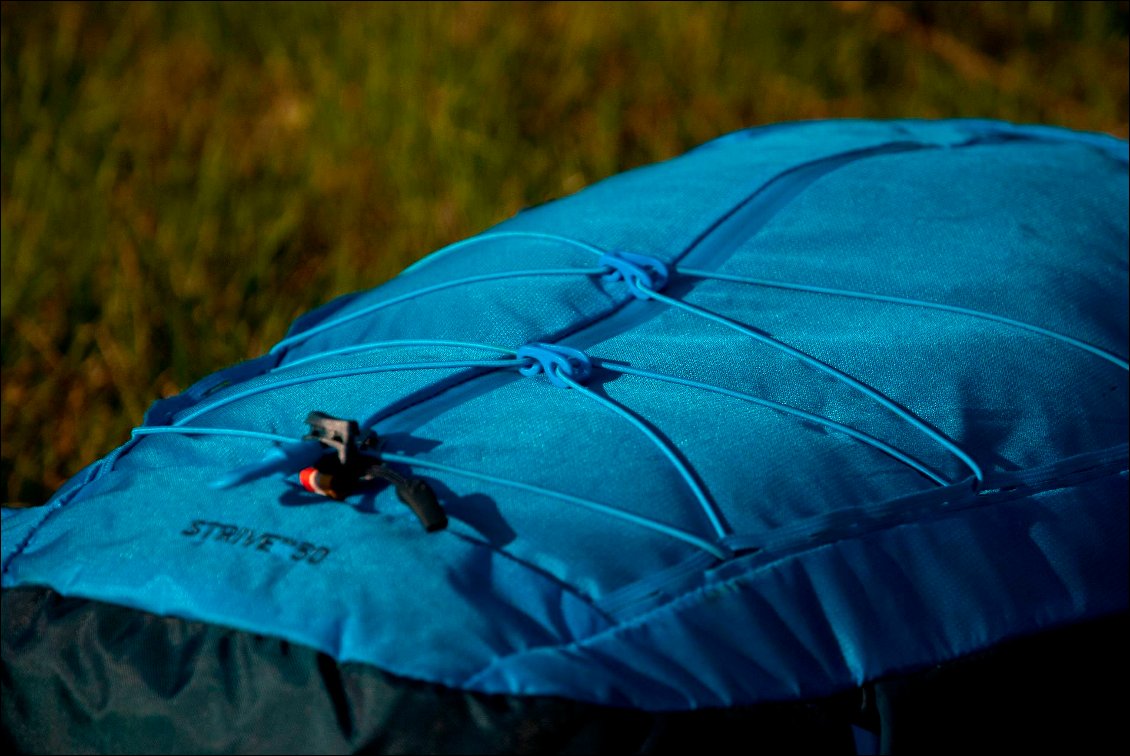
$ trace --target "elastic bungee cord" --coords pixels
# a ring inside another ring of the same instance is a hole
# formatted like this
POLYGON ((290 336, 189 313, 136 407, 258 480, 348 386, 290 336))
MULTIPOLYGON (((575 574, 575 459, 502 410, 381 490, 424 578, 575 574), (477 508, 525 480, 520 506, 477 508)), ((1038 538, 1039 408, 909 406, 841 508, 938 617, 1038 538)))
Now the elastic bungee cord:
POLYGON ((570 388, 587 397, 626 420, 646 436, 667 459, 686 483, 719 538, 724 538, 730 533, 722 521, 722 517, 694 476, 671 446, 662 439, 644 422, 632 412, 609 398, 601 396, 581 385, 591 374, 591 361, 582 352, 562 345, 535 343, 523 346, 517 353, 518 359, 531 360, 530 366, 520 369, 523 375, 531 376, 544 372, 552 384, 560 388, 570 388))
MULTIPOLYGON (((611 371, 700 389, 732 397, 802 419, 848 435, 909 466, 939 485, 944 486, 952 483, 923 462, 868 434, 820 415, 816 415, 781 403, 707 383, 642 369, 596 358, 591 358, 601 367, 611 371)), ((403 339, 359 344, 309 355, 293 362, 283 364, 273 369, 272 374, 322 359, 401 347, 422 346, 440 346, 481 350, 517 356, 516 350, 494 345, 449 340, 403 339)))
MULTIPOLYGON (((634 367, 598 358, 588 358, 576 350, 570 350, 574 356, 571 364, 579 365, 578 356, 588 363, 584 370, 591 370, 593 363, 609 371, 696 388, 739 399, 840 432, 868 445, 919 472, 940 486, 952 484, 923 462, 867 433, 842 423, 777 402, 712 384, 634 367)), ((320 353, 321 357, 343 356, 365 352, 428 345, 485 350, 519 357, 519 351, 500 346, 449 340, 404 339, 368 343, 320 353)), ((225 404, 280 387, 339 377, 396 370, 398 366, 378 366, 374 367, 313 373, 288 382, 267 384, 220 399, 225 404)), ((460 361, 460 365, 487 368, 517 368, 527 376, 545 371, 535 359, 531 364, 515 358, 510 360, 460 361)), ((180 427, 207 411, 219 406, 217 402, 197 408, 196 412, 177 418, 173 425, 180 427)), ((294 367, 298 363, 313 362, 319 355, 311 355, 298 361, 275 368, 272 374, 294 367)), ((553 371, 546 376, 557 387, 567 386, 553 371)), ((421 367, 451 367, 452 363, 420 362, 421 367)), ((543 353, 546 346, 551 346, 557 355, 568 349, 562 345, 540 345, 543 353)), ((523 348, 523 358, 532 358, 532 344, 523 348)))
POLYGON ((629 422, 648 438, 668 460, 685 482, 702 509, 719 538, 724 538, 729 534, 729 530, 723 523, 721 515, 691 472, 672 447, 662 439, 643 421, 621 405, 605 397, 600 396, 568 377, 561 378, 566 385, 600 404, 629 422))
MULTIPOLYGON (((643 433, 663 454, 686 482, 719 539, 725 539, 729 534, 720 515, 694 476, 673 450, 633 413, 609 399, 599 396, 580 384, 591 375, 592 361, 580 351, 561 345, 532 343, 515 350, 483 344, 445 340, 410 340, 375 342, 365 347, 376 349, 426 345, 432 342, 442 346, 475 348, 515 355, 511 360, 458 361, 459 366, 469 363, 475 366, 516 368, 528 377, 544 373, 554 386, 574 389, 624 418, 643 433)), ((728 554, 726 547, 688 532, 609 505, 531 484, 404 455, 381 453, 381 458, 391 462, 426 468, 501 485, 565 501, 633 523, 681 540, 724 560, 728 554)), ((945 481, 920 462, 890 446, 859 431, 818 416, 717 386, 606 362, 598 362, 600 366, 611 371, 696 387, 763 405, 846 432, 850 436, 887 453, 944 486, 945 481)), ((231 436, 294 444, 294 438, 254 430, 200 427, 182 425, 190 419, 187 415, 171 426, 149 426, 135 429, 133 437, 168 434, 231 436)), ((284 382, 290 385, 311 380, 376 372, 373 367, 357 370, 344 370, 307 376, 284 382)), ((246 397, 253 392, 243 391, 221 399, 224 404, 246 397)), ((434 362, 411 366, 449 366, 453 363, 434 362)), ((282 381, 256 388, 256 392, 280 386, 282 381)), ((217 402, 198 409, 213 409, 221 403, 217 402)), ((399 369, 404 366, 380 366, 388 370, 399 369)), ((349 349, 344 353, 354 353, 360 350, 349 349)))
POLYGON ((466 368, 490 368, 511 367, 515 364, 515 360, 453 360, 449 361, 406 363, 363 367, 316 373, 259 385, 244 389, 199 406, 178 417, 173 424, 180 426, 208 412, 258 394, 268 393, 276 389, 323 380, 402 370, 442 370, 466 368))
POLYGON ((1130 363, 1118 356, 1075 338, 1026 322, 970 308, 915 299, 787 282, 768 279, 764 279, 679 267, 677 275, 738 283, 771 288, 889 303, 954 313, 983 319, 1045 336, 1093 354, 1125 370, 1130 370, 1130 363))
POLYGON ((521 238, 549 241, 597 255, 601 267, 510 271, 458 279, 408 293, 326 322, 315 327, 283 339, 269 351, 276 353, 291 345, 348 321, 404 301, 436 291, 483 281, 536 276, 599 275, 608 280, 622 280, 635 298, 648 299, 635 284, 635 280, 648 281, 646 266, 659 263, 661 279, 651 278, 653 288, 663 289, 670 274, 788 290, 904 305, 974 317, 1039 334, 1088 352, 1125 370, 1130 370, 1130 362, 1116 355, 1075 338, 1026 322, 970 308, 916 299, 737 275, 684 267, 673 270, 656 258, 624 251, 612 253, 588 242, 552 233, 519 231, 482 234, 447 246, 407 268, 404 272, 409 272, 459 249, 505 238, 521 238))
MULTIPOLYGON (((864 394, 919 430, 962 461, 972 472, 978 488, 984 483, 984 472, 973 458, 945 435, 874 388, 835 367, 751 327, 723 315, 660 293, 672 277, 681 276, 895 304, 974 317, 1048 337, 1096 356, 1129 371, 1128 361, 1077 339, 1029 323, 965 307, 892 296, 684 268, 673 269, 657 258, 626 252, 610 253, 589 243, 553 234, 533 232, 502 232, 470 238, 440 250, 436 256, 502 237, 548 240, 598 255, 599 267, 557 268, 508 271, 471 276, 424 287, 340 316, 283 339, 270 350, 274 354, 342 324, 404 302, 439 291, 482 282, 521 278, 567 276, 601 276, 606 280, 623 282, 634 298, 654 301, 730 328, 801 361, 864 394)), ((174 433, 209 435, 234 435, 282 442, 294 440, 265 432, 189 427, 185 425, 208 411, 272 390, 320 380, 403 370, 482 368, 486 370, 516 368, 526 376, 544 373, 553 386, 573 389, 620 416, 642 432, 680 474, 719 539, 729 536, 720 512, 676 451, 629 409, 582 386, 593 366, 588 357, 563 345, 530 344, 516 350, 488 344, 440 339, 406 339, 370 342, 314 353, 273 368, 272 374, 328 358, 387 349, 434 346, 490 351, 505 357, 496 359, 413 362, 318 372, 243 389, 187 411, 170 426, 136 428, 134 436, 174 433)), ((749 402, 841 432, 914 469, 940 486, 952 484, 916 458, 858 429, 782 404, 711 384, 598 360, 597 365, 610 371, 701 389, 749 402)), ((719 555, 717 546, 688 533, 607 505, 516 481, 400 455, 385 455, 389 460, 506 485, 568 501, 656 529, 719 555)))
POLYGON ((832 377, 869 397, 901 418, 948 450, 961 460, 973 473, 978 489, 984 483, 984 474, 977 462, 956 444, 912 413, 887 397, 879 391, 833 366, 778 340, 754 330, 750 327, 700 307, 663 295, 640 283, 639 288, 649 293, 655 300, 713 322, 723 325, 793 357, 832 377))
POLYGON ((464 248, 500 239, 513 238, 548 241, 569 247, 577 248, 598 255, 604 254, 605 250, 584 241, 556 234, 544 232, 520 231, 496 231, 475 236, 456 242, 440 249, 406 268, 403 272, 408 273, 432 263, 438 259, 464 248))
POLYGON ((389 461, 429 468, 439 471, 509 487, 562 500, 642 526, 685 542, 711 554, 722 561, 732 556, 730 550, 722 544, 714 543, 688 532, 612 506, 564 493, 496 476, 454 467, 409 456, 386 453, 381 456, 389 461))
POLYGON ((389 307, 430 293, 472 284, 515 278, 565 276, 587 276, 608 274, 605 268, 562 268, 560 269, 540 269, 509 271, 479 275, 456 279, 415 290, 353 311, 282 339, 270 351, 271 355, 279 353, 318 334, 337 327, 345 323, 389 307))
POLYGON ((921 461, 868 434, 825 417, 813 414, 781 403, 707 383, 614 363, 601 360, 599 364, 601 368, 620 373, 704 390, 742 400, 840 432, 866 444, 914 469, 941 486, 952 485, 949 481, 921 461))
POLYGON ((205 427, 195 426, 189 427, 167 426, 140 426, 131 430, 131 438, 143 436, 158 435, 197 435, 235 437, 257 439, 281 443, 296 444, 302 442, 292 437, 279 434, 248 429, 205 427))
POLYGON ((294 368, 301 365, 333 357, 378 350, 414 346, 434 346, 453 347, 495 352, 510 355, 516 355, 515 350, 478 343, 447 340, 425 339, 405 339, 363 343, 316 353, 277 366, 270 372, 275 373, 294 368))
MULTIPOLYGON (((694 534, 636 514, 605 504, 569 494, 498 476, 465 469, 416 457, 381 451, 381 459, 413 467, 419 467, 504 486, 564 501, 650 529, 694 546, 721 560, 727 559, 731 554, 729 549, 720 544, 711 542, 694 534)), ((298 444, 302 442, 292 437, 252 430, 190 426, 144 426, 133 429, 131 437, 155 435, 202 435, 239 437, 265 440, 285 444, 298 444)))
POLYGON ((668 283, 670 274, 666 264, 655 258, 632 254, 606 254, 599 260, 610 268, 609 278, 622 280, 636 298, 656 301, 728 327, 798 359, 840 381, 877 402, 937 442, 964 462, 973 473, 978 490, 984 482, 984 473, 978 464, 961 448, 908 410, 902 407, 877 390, 839 369, 777 339, 754 330, 750 327, 705 309, 659 293, 668 283))

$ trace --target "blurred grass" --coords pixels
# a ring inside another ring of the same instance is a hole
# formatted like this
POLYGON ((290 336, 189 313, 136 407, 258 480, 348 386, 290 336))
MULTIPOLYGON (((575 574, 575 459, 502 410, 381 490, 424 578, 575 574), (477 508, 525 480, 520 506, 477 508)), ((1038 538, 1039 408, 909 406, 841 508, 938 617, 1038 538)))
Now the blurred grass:
POLYGON ((1127 3, 944 3, 739 4, 2 4, 0 161, 2 474, 4 501, 42 503, 66 477, 123 441, 153 398, 169 395, 222 366, 264 352, 298 314, 341 293, 381 283, 414 259, 542 201, 572 192, 615 172, 668 157, 730 130, 777 121, 830 117, 992 117, 1128 135, 1127 3))

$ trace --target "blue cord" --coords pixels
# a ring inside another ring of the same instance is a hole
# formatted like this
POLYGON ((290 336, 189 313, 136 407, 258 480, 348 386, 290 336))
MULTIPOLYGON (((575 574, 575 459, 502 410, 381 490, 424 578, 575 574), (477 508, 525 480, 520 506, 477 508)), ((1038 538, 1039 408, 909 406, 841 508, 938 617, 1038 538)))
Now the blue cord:
POLYGON ((591 372, 591 360, 584 352, 559 344, 547 344, 534 342, 520 347, 516 354, 520 361, 524 360, 529 364, 519 369, 522 375, 531 377, 544 372, 552 384, 559 388, 572 388, 585 395, 627 420, 648 437, 670 461, 686 482, 720 538, 724 538, 728 534, 718 513, 693 476, 669 445, 664 442, 644 423, 625 408, 610 400, 600 396, 583 387, 580 382, 587 380, 591 372))
POLYGON ((384 308, 435 292, 470 284, 524 277, 595 275, 603 275, 609 273, 606 268, 591 268, 536 269, 500 272, 456 279, 415 290, 342 315, 322 323, 307 330, 296 333, 281 340, 273 346, 269 353, 274 354, 323 332, 339 326, 347 322, 371 314, 384 308))
POLYGON ((132 429, 131 438, 140 436, 169 434, 184 435, 205 435, 242 437, 266 440, 283 443, 306 443, 287 436, 259 431, 238 429, 165 426, 143 426, 132 429))
POLYGON ((274 373, 308 363, 331 357, 361 352, 374 351, 385 348, 416 346, 445 346, 492 351, 515 356, 515 350, 489 345, 459 341, 424 339, 403 339, 364 343, 312 354, 288 363, 282 364, 270 371, 274 373))
POLYGON ((892 303, 967 315, 1015 327, 1055 339, 1088 352, 1112 363, 1125 370, 1130 370, 1130 363, 1118 356, 1074 338, 1032 324, 998 315, 968 308, 913 299, 854 291, 754 278, 694 269, 679 268, 676 273, 693 277, 735 282, 765 287, 892 303))
POLYGON ((717 386, 696 381, 626 366, 611 364, 605 361, 600 361, 600 367, 616 372, 697 388, 729 396, 763 406, 776 411, 803 419, 846 434, 900 461, 942 486, 951 485, 948 481, 922 462, 870 435, 849 426, 844 425, 827 418, 809 413, 783 404, 717 386))
POLYGON ((266 383, 237 392, 196 408, 176 420, 172 425, 181 426, 205 413, 248 397, 286 387, 323 380, 402 370, 451 369, 474 367, 491 368, 514 367, 519 364, 514 360, 465 360, 455 361, 408 363, 364 367, 322 372, 266 383))
POLYGON ((871 398, 940 444, 964 462, 973 473, 979 489, 984 481, 984 473, 978 464, 963 450, 952 441, 907 410, 903 408, 873 388, 832 366, 776 339, 757 332, 746 326, 705 309, 666 296, 654 291, 648 290, 651 296, 656 300, 732 329, 796 358, 844 383, 871 398))
POLYGON ((518 238, 539 239, 561 243, 591 252, 598 255, 604 254, 605 250, 582 241, 551 233, 522 231, 505 231, 479 235, 453 243, 421 259, 404 269, 403 273, 408 273, 462 248, 503 238, 518 238))
POLYGON ((697 547, 711 554, 722 561, 732 555, 727 549, 687 532, 664 524, 611 506, 563 493, 516 481, 454 467, 409 456, 386 453, 382 453, 382 459, 407 465, 428 468, 447 473, 497 484, 565 501, 657 531, 697 547))
POLYGON ((694 477, 671 448, 640 420, 625 408, 612 401, 599 396, 562 373, 558 372, 558 376, 565 384, 592 399, 627 420, 649 438, 669 460, 686 483, 701 507, 718 536, 722 539, 728 535, 728 530, 723 524, 719 514, 694 477))
MULTIPOLYGON (((635 514, 601 503, 525 483, 483 473, 475 472, 401 454, 381 452, 381 459, 414 467, 426 468, 509 487, 573 503, 593 511, 614 517, 664 534, 699 548, 722 560, 731 556, 731 552, 723 546, 705 540, 693 534, 635 514)), ((290 444, 306 443, 287 436, 251 430, 220 428, 164 426, 145 426, 133 429, 132 436, 161 435, 166 434, 228 436, 254 438, 290 444)))
MULTIPOLYGON (((601 256, 602 267, 510 271, 462 278, 419 289, 352 312, 281 340, 270 352, 275 353, 343 323, 420 296, 463 285, 521 277, 593 275, 621 277, 635 296, 640 294, 736 330, 796 358, 867 395, 945 447, 971 469, 980 486, 984 473, 974 460, 949 439, 871 387, 812 356, 718 314, 658 293, 666 276, 662 265, 655 267, 656 282, 649 277, 652 258, 623 254, 611 256, 596 246, 557 235, 528 232, 502 232, 468 239, 443 249, 408 269, 465 246, 505 237, 539 238, 566 243, 601 256)), ((396 364, 318 373, 249 388, 193 410, 177 420, 176 426, 150 426, 133 429, 132 437, 164 434, 225 435, 288 443, 301 443, 290 437, 252 430, 188 427, 183 425, 207 412, 253 395, 318 380, 401 370, 462 368, 466 367, 534 369, 529 359, 475 360, 396 364)), ((381 456, 389 461, 446 472, 562 500, 659 532, 694 546, 721 560, 732 555, 727 547, 657 521, 601 503, 528 484, 403 455, 385 453, 381 456)), ((1130 369, 1125 360, 1078 340, 1030 324, 966 308, 895 297, 744 277, 692 269, 681 269, 676 272, 688 276, 901 304, 975 316, 1048 336, 1090 352, 1125 369, 1130 369)), ((737 398, 840 431, 896 459, 943 486, 950 483, 921 462, 878 439, 844 424, 771 401, 693 380, 602 362, 602 366, 612 371, 697 388, 737 398)), ((728 531, 713 503, 675 451, 627 408, 594 393, 556 368, 552 373, 565 385, 578 391, 632 423, 664 454, 687 484, 719 538, 726 538, 728 531)), ((518 357, 518 351, 479 343, 426 339, 407 339, 354 345, 309 355, 275 369, 285 370, 320 359, 390 347, 443 346, 488 350, 518 357)))

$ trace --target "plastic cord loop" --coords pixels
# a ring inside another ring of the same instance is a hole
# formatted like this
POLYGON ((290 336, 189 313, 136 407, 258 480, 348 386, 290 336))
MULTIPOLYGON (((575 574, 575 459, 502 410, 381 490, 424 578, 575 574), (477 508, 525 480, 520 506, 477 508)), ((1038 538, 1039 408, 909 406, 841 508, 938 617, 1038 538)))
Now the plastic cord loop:
POLYGON ((554 386, 560 388, 568 388, 569 384, 564 381, 562 376, 581 384, 591 375, 592 367, 590 359, 583 352, 563 345, 534 342, 520 347, 517 351, 518 361, 526 363, 518 370, 523 376, 531 377, 544 372, 554 386))
POLYGON ((662 261, 653 257, 626 252, 617 252, 603 254, 599 260, 600 264, 610 269, 604 279, 610 281, 624 281, 632 295, 639 299, 651 299, 651 291, 660 291, 665 287, 669 279, 668 266, 662 261))

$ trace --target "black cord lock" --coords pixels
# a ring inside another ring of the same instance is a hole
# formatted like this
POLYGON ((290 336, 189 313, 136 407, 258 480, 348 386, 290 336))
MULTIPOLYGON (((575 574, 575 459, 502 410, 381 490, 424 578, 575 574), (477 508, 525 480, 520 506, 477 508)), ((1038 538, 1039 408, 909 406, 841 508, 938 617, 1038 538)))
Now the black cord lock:
POLYGON ((398 498, 412 510, 427 532, 435 532, 447 527, 447 516, 430 486, 423 480, 404 476, 394 470, 380 458, 381 438, 373 431, 361 431, 356 421, 336 418, 325 413, 314 411, 305 419, 311 430, 303 440, 315 440, 336 453, 322 457, 314 466, 301 471, 300 478, 303 486, 309 491, 341 501, 364 484, 376 481, 385 481, 395 488, 398 498))

